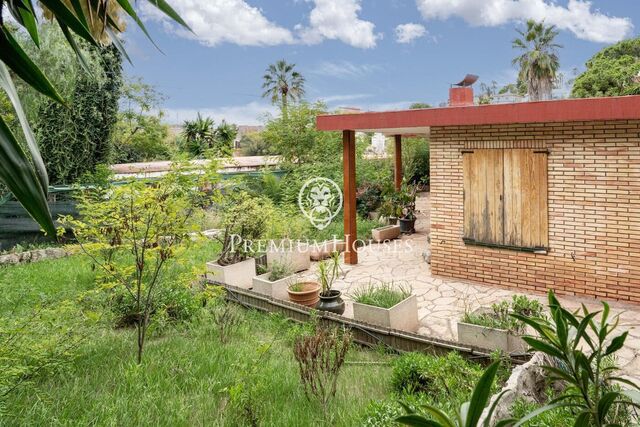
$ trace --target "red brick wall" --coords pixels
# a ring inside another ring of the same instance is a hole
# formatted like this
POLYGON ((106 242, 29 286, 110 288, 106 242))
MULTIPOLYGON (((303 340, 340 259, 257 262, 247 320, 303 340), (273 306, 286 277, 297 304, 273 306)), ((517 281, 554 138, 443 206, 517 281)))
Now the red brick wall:
POLYGON ((432 272, 437 275, 466 279, 519 290, 544 292, 553 288, 557 293, 587 296, 640 303, 640 121, 629 121, 494 125, 481 126, 437 127, 431 129, 431 218, 432 272), (526 145, 546 146, 549 150, 549 229, 550 251, 547 255, 465 245, 462 240, 463 226, 463 182, 461 149, 484 141, 496 143, 502 141, 526 145))

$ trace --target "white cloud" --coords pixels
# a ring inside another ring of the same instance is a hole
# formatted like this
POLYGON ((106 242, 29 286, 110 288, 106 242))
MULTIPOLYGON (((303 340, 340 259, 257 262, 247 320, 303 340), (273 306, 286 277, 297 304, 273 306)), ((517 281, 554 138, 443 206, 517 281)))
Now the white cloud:
POLYGON ((370 94, 348 94, 344 95, 334 95, 319 97, 318 100, 322 101, 328 104, 338 103, 341 102, 350 101, 369 98, 373 95, 370 94))
POLYGON ((612 17, 604 14, 597 10, 592 10, 592 2, 585 0, 569 0, 566 7, 557 4, 550 0, 416 0, 419 10, 425 19, 445 19, 455 16, 460 17, 470 24, 480 26, 496 26, 515 21, 524 21, 528 19, 543 20, 547 23, 555 25, 559 28, 574 33, 578 38, 595 42, 609 43, 618 41, 630 35, 634 26, 629 18, 612 17))
POLYGON ((189 32, 172 23, 153 6, 146 2, 142 2, 142 8, 146 17, 163 22, 168 29, 183 37, 196 39, 204 45, 211 46, 226 42, 249 46, 264 46, 294 43, 294 37, 289 30, 269 21, 258 8, 251 6, 242 0, 172 0, 171 5, 191 27, 194 33, 189 32))
POLYGON ((169 108, 163 109, 164 113, 164 122, 172 124, 181 124, 186 120, 192 120, 196 118, 198 113, 205 117, 210 117, 214 119, 216 123, 220 123, 223 119, 230 123, 241 125, 258 125, 263 123, 263 118, 268 114, 276 115, 278 111, 276 107, 270 104, 253 101, 250 104, 197 109, 189 108, 169 108))
POLYGON ((399 43, 406 44, 410 43, 415 40, 424 36, 427 34, 426 28, 422 25, 413 23, 408 23, 396 26, 396 41, 399 43))
POLYGON ((321 63, 316 67, 310 71, 311 73, 321 75, 338 78, 349 79, 360 78, 375 72, 382 70, 382 66, 371 64, 357 64, 347 61, 334 61, 336 62, 326 61, 321 63))
POLYGON ((375 25, 371 22, 360 19, 357 14, 361 11, 361 0, 306 0, 313 2, 315 6, 310 14, 308 27, 300 25, 296 26, 302 42, 308 44, 317 44, 326 39, 339 40, 356 48, 372 48, 376 46, 377 40, 382 38, 381 34, 375 34, 375 25))

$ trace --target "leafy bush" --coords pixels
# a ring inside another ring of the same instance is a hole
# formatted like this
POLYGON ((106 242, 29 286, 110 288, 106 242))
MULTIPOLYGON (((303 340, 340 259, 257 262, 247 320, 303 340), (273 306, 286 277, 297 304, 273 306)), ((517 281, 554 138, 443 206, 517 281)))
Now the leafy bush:
POLYGON ((440 357, 418 353, 408 353, 399 357, 394 361, 391 382, 393 389, 399 393, 408 393, 412 394, 425 393, 435 401, 445 402, 449 399, 462 402, 473 389, 474 384, 481 376, 483 371, 480 365, 474 364, 466 360, 458 353, 452 352, 440 357))
POLYGON ((402 145, 402 150, 403 172, 404 178, 408 183, 416 185, 422 185, 430 183, 430 152, 429 141, 424 138, 404 138, 402 145))
POLYGON ((377 211, 380 207, 383 201, 382 192, 382 184, 367 182, 358 187, 356 194, 356 203, 357 211, 362 217, 367 217, 369 212, 377 211))
POLYGON ((353 292, 352 297, 356 302, 369 305, 388 309, 394 306, 410 296, 411 296, 412 291, 410 287, 403 285, 396 285, 392 282, 390 283, 385 282, 375 285, 370 283, 366 286, 357 289, 353 292))
POLYGON ((528 317, 538 317, 542 316, 544 306, 536 300, 531 299, 523 295, 514 295, 511 302, 505 301, 498 303, 494 303, 491 307, 491 312, 487 313, 475 313, 465 312, 463 318, 463 322, 491 328, 501 329, 520 334, 524 332, 525 327, 525 323, 515 318, 510 314, 516 314, 528 317))
POLYGON ((280 280, 289 276, 293 274, 293 270, 291 266, 285 263, 274 262, 270 267, 269 281, 274 282, 280 280))

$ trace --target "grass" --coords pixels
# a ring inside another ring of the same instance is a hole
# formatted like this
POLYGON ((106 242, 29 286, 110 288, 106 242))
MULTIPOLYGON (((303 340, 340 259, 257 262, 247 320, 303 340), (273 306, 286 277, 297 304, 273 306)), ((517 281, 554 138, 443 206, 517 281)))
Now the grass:
POLYGON ((394 306, 410 296, 411 294, 411 288, 403 285, 396 285, 393 283, 383 283, 376 285, 370 284, 362 288, 357 289, 352 295, 355 302, 388 309, 394 306))
MULTIPOLYGON (((366 425, 380 415, 380 409, 392 404, 397 415, 397 397, 391 385, 393 356, 381 351, 373 351, 354 346, 350 352, 338 382, 338 392, 331 404, 331 420, 324 420, 321 406, 305 398, 293 352, 293 339, 310 327, 297 325, 280 317, 236 308, 241 321, 238 328, 224 345, 220 343, 220 332, 209 311, 204 308, 194 321, 155 329, 148 341, 142 365, 135 364, 135 332, 131 329, 115 329, 106 322, 92 326, 91 333, 58 369, 36 376, 13 391, 4 401, 4 412, 0 411, 0 425, 29 425, 82 426, 86 425, 231 426, 248 425, 243 409, 232 396, 242 389, 249 390, 248 406, 258 415, 261 425, 276 426, 319 425, 350 426, 366 425), (265 357, 258 360, 258 349, 271 346, 265 357)), ((44 301, 51 306, 66 300, 77 301, 77 296, 94 287, 95 273, 90 262, 82 255, 68 258, 0 269, 0 281, 5 297, 0 302, 0 317, 26 316, 44 301)), ((169 281, 186 269, 203 266, 204 262, 215 257, 216 247, 210 243, 189 251, 183 260, 168 273, 169 281)), ((385 423, 392 421, 393 415, 387 414, 385 423)))

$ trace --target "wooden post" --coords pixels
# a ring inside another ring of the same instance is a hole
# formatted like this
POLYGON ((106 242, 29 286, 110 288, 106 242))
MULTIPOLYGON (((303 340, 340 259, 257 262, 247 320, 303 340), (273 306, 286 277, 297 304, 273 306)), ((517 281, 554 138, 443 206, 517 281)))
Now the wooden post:
POLYGON ((396 191, 400 191, 403 178, 402 165, 402 135, 395 135, 395 157, 394 178, 394 182, 396 191))
POLYGON ((344 207, 343 211, 344 217, 344 231, 346 246, 346 250, 344 256, 345 263, 354 265, 358 263, 357 253, 354 244, 357 238, 356 211, 356 179, 355 162, 356 152, 355 131, 347 130, 343 130, 343 159, 344 181, 344 207))

